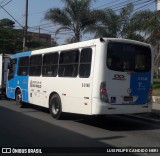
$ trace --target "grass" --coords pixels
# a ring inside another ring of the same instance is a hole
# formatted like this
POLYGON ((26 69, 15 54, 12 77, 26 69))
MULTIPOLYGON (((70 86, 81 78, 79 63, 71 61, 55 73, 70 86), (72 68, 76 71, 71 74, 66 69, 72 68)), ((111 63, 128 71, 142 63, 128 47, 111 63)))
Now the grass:
POLYGON ((155 96, 160 96, 160 80, 154 79, 152 89, 153 87, 153 91, 152 95, 155 96))

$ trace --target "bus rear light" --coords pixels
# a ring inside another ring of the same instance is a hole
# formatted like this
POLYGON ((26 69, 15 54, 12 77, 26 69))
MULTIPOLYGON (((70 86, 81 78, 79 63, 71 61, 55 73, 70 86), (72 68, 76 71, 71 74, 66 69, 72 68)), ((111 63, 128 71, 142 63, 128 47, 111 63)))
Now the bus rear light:
POLYGON ((102 82, 100 86, 100 97, 102 102, 107 102, 105 103, 110 102, 108 100, 108 96, 106 86, 106 82, 102 82))
POLYGON ((152 84, 151 84, 149 92, 149 98, 148 96, 149 102, 152 101, 152 90, 153 92, 152 88, 152 84))
POLYGON ((105 89, 103 89, 101 90, 102 94, 108 93, 107 92, 107 90, 105 89))
POLYGON ((152 87, 152 83, 150 89, 149 95, 150 94, 151 97, 152 95, 152 90, 153 92, 152 87))

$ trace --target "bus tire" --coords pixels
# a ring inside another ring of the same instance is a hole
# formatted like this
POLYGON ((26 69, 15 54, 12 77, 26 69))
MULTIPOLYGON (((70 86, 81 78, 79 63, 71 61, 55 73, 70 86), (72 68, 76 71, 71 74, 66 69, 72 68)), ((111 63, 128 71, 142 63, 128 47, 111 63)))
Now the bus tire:
POLYGON ((16 92, 16 100, 15 98, 17 106, 20 108, 22 108, 23 107, 22 94, 19 88, 16 92))
POLYGON ((61 102, 60 98, 58 94, 54 94, 53 96, 52 94, 49 105, 50 114, 51 114, 53 118, 57 119, 61 119, 60 118, 62 114, 62 109, 61 102))

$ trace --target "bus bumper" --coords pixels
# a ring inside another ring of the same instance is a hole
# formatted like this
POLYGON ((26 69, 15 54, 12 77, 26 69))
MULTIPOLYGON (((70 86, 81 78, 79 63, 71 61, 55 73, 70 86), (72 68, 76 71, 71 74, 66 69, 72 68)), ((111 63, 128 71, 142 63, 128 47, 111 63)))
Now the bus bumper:
POLYGON ((151 112, 152 108, 152 104, 151 102, 149 103, 138 105, 132 104, 118 104, 114 105, 107 103, 102 102, 101 100, 97 98, 93 98, 92 105, 92 115, 114 114, 129 114, 142 113, 151 112))

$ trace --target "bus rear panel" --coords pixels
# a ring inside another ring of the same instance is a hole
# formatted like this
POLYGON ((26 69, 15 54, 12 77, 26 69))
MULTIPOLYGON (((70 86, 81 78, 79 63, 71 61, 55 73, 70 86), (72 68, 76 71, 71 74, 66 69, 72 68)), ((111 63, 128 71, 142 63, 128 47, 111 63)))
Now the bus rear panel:
MULTIPOLYGON (((99 72, 100 77, 102 77, 101 82, 99 82, 99 90, 100 94, 99 98, 93 98, 93 103, 92 114, 124 114, 139 113, 150 112, 151 110, 152 76, 152 55, 150 46, 146 44, 139 43, 132 41, 124 40, 123 42, 119 40, 109 40, 105 43, 108 45, 102 49, 107 53, 103 56, 104 58, 100 65, 103 70, 99 72), (101 107, 98 106, 101 105, 101 107)), ((99 81, 98 77, 94 81, 99 81)), ((98 85, 96 89, 98 90, 98 85)), ((99 61, 101 60, 96 60, 99 61)))

